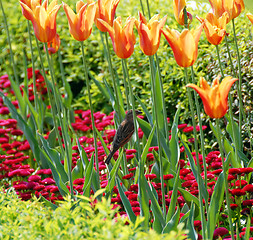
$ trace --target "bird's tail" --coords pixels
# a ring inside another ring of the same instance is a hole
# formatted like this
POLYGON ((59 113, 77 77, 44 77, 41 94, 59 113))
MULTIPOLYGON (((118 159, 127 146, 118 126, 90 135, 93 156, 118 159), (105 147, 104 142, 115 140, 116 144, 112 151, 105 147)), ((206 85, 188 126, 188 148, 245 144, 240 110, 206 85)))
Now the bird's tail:
POLYGON ((110 152, 105 161, 106 164, 108 165, 110 161, 113 156, 114 152, 110 152))

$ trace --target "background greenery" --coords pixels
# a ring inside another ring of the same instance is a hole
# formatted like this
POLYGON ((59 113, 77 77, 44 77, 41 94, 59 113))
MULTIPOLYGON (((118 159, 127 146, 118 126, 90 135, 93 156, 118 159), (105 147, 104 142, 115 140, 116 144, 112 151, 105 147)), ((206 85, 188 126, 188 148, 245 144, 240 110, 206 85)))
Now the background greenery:
POLYGON ((136 239, 153 240, 168 239, 179 240, 184 239, 185 232, 180 225, 177 231, 173 231, 169 234, 157 234, 153 229, 143 233, 140 225, 142 221, 140 218, 133 224, 126 223, 126 218, 119 216, 115 219, 117 209, 112 210, 110 206, 110 201, 104 199, 93 207, 89 199, 84 198, 74 204, 69 198, 62 202, 58 208, 54 211, 35 198, 30 201, 23 201, 17 197, 14 191, 10 190, 6 193, 0 190, 0 209, 1 213, 0 220, 0 237, 2 240, 13 239, 57 239, 65 240, 94 239, 118 239, 123 240, 136 239))

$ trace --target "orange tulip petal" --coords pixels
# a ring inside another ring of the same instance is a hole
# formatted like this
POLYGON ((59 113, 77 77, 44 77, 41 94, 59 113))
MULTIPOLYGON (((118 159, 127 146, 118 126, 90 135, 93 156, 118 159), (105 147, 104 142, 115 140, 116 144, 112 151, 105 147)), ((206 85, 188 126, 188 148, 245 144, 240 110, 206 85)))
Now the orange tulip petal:
POLYGON ((28 20, 32 20, 31 21, 34 19, 34 15, 32 11, 27 5, 20 1, 20 4, 22 9, 22 13, 24 17, 28 20))
POLYGON ((248 17, 252 24, 253 24, 253 15, 249 13, 245 15, 248 17))

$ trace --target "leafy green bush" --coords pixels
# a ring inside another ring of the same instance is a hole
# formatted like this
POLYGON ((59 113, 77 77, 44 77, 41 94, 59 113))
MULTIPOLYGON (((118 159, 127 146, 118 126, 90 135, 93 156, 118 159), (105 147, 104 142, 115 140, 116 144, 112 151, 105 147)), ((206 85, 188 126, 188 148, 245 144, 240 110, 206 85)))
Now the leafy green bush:
POLYGON ((185 231, 182 230, 182 225, 178 226, 177 232, 173 231, 169 234, 157 234, 153 229, 143 233, 141 226, 143 220, 139 217, 135 225, 131 223, 127 225, 127 219, 119 216, 115 219, 116 209, 112 209, 110 205, 110 201, 104 199, 93 206, 89 199, 83 198, 77 203, 74 204, 70 199, 60 203, 60 206, 54 210, 35 199, 31 201, 20 201, 14 191, 9 190, 5 193, 1 189, 0 194, 0 209, 1 213, 0 220, 0 239, 4 240, 11 239, 69 239, 73 240, 78 239, 137 239, 158 240, 163 239, 180 240, 185 238, 185 231))

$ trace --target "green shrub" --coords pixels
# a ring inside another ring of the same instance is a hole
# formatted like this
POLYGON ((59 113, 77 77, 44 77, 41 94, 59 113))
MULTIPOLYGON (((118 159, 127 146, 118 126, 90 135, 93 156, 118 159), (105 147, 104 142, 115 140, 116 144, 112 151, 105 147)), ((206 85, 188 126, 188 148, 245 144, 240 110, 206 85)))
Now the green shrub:
POLYGON ((173 231, 169 234, 158 235, 153 229, 147 232, 143 232, 141 227, 142 219, 138 218, 135 225, 131 223, 126 225, 127 219, 119 216, 115 217, 117 210, 111 209, 109 200, 103 199, 94 206, 90 203, 89 199, 82 199, 75 205, 69 198, 59 204, 59 207, 53 210, 37 199, 30 201, 21 201, 17 196, 14 191, 10 190, 5 193, 1 189, 0 194, 0 239, 4 240, 11 239, 61 239, 61 240, 89 239, 147 239, 153 240, 168 239, 178 240, 186 238, 183 234, 186 232, 182 229, 182 225, 179 226, 177 232, 173 231))

